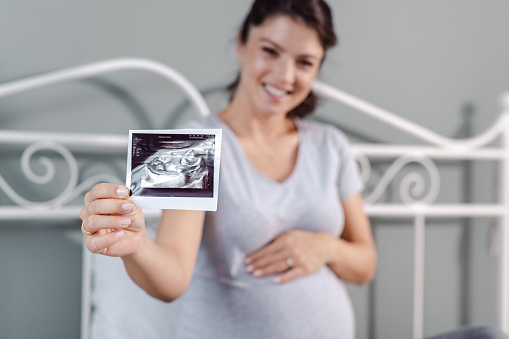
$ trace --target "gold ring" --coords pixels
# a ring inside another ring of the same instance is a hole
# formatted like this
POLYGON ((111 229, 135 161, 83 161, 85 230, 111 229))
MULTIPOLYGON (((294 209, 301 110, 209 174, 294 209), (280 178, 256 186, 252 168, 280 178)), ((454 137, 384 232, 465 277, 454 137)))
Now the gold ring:
POLYGON ((92 233, 86 230, 84 226, 84 220, 82 223, 81 229, 84 234, 91 235, 92 233))
POLYGON ((293 265, 293 261, 291 257, 289 257, 286 259, 286 263, 288 267, 292 267, 293 265))

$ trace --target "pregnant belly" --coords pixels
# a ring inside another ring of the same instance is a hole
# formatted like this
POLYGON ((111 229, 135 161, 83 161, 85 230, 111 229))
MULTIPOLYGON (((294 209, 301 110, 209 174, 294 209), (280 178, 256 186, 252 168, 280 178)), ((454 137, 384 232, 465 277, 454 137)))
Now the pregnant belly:
POLYGON ((326 267, 316 273, 285 284, 277 285, 273 283, 273 278, 258 280, 252 284, 246 283, 239 284, 234 281, 224 281, 203 277, 195 277, 189 289, 184 296, 179 325, 179 337, 186 338, 323 338, 344 338, 349 339, 354 337, 354 318, 349 298, 343 285, 326 267))

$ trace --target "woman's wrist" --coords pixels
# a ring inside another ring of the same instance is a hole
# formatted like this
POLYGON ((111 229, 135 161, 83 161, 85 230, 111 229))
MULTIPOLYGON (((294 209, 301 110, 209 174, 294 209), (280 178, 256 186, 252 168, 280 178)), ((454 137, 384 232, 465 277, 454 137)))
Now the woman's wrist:
POLYGON ((137 249, 136 249, 131 253, 125 255, 121 257, 124 262, 126 261, 135 262, 143 262, 145 258, 149 256, 150 248, 154 245, 155 245, 154 241, 150 238, 146 231, 144 231, 141 236, 142 239, 140 241, 137 249))
POLYGON ((319 233, 322 238, 325 259, 325 265, 331 265, 336 264, 339 257, 341 257, 339 253, 341 250, 341 239, 332 235, 328 233, 319 233))

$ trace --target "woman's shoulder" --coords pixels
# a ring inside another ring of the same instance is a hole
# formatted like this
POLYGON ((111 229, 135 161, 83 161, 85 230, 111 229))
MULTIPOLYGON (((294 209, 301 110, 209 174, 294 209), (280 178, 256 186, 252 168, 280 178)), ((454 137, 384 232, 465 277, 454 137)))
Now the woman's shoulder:
POLYGON ((178 125, 177 128, 188 129, 201 129, 220 128, 220 122, 216 115, 217 114, 211 113, 210 115, 206 116, 199 117, 195 119, 187 121, 178 125))
POLYGON ((321 122, 315 120, 307 119, 301 119, 298 123, 299 127, 305 134, 309 135, 311 139, 315 142, 333 146, 338 147, 349 147, 350 143, 348 138, 345 133, 335 126, 329 123, 321 122))

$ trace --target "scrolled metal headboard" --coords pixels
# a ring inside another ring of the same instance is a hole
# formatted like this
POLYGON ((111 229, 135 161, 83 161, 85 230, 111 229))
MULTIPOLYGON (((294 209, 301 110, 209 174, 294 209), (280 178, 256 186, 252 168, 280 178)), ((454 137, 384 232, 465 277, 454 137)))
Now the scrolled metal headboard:
MULTIPOLYGON (((499 326, 509 334, 509 148, 509 94, 503 98, 504 109, 499 118, 487 131, 475 137, 464 139, 447 138, 324 83, 316 81, 313 88, 318 95, 351 107, 379 121, 420 139, 425 145, 358 143, 353 145, 364 182, 373 182, 371 167, 374 160, 383 159, 391 163, 365 194, 366 212, 372 217, 412 217, 414 227, 414 262, 413 337, 420 338, 423 334, 424 278, 424 239, 426 219, 440 217, 497 217, 500 221, 501 240, 499 326), (500 200, 493 203, 470 204, 462 203, 442 204, 436 202, 441 186, 441 177, 436 161, 442 159, 496 161, 502 165, 500 200), (404 174, 398 189, 398 202, 392 203, 383 202, 382 196, 399 172, 410 164, 419 165, 423 172, 410 171, 404 174), (500 139, 499 146, 491 146, 500 139)), ((110 174, 98 174, 79 181, 79 168, 74 152, 82 150, 101 153, 105 151, 122 154, 127 148, 127 136, 103 134, 77 134, 0 130, 0 145, 14 145, 25 148, 20 159, 23 174, 32 184, 43 184, 55 179, 55 164, 47 157, 36 158, 45 170, 42 175, 34 173, 29 166, 39 150, 52 150, 63 158, 69 170, 69 178, 62 192, 53 198, 42 202, 31 201, 18 194, 0 174, 0 190, 13 202, 8 205, 0 205, 0 220, 77 219, 81 206, 72 204, 73 199, 79 196, 96 183, 101 181, 124 182, 124 178, 119 178, 110 174)), ((130 58, 109 60, 62 70, 26 79, 0 85, 0 98, 62 82, 82 79, 120 70, 140 70, 155 73, 178 85, 189 98, 198 112, 204 116, 210 114, 210 110, 202 95, 186 78, 166 65, 151 60, 130 58)), ((91 294, 91 254, 85 250, 83 256, 82 321, 82 338, 89 338, 91 294)))

